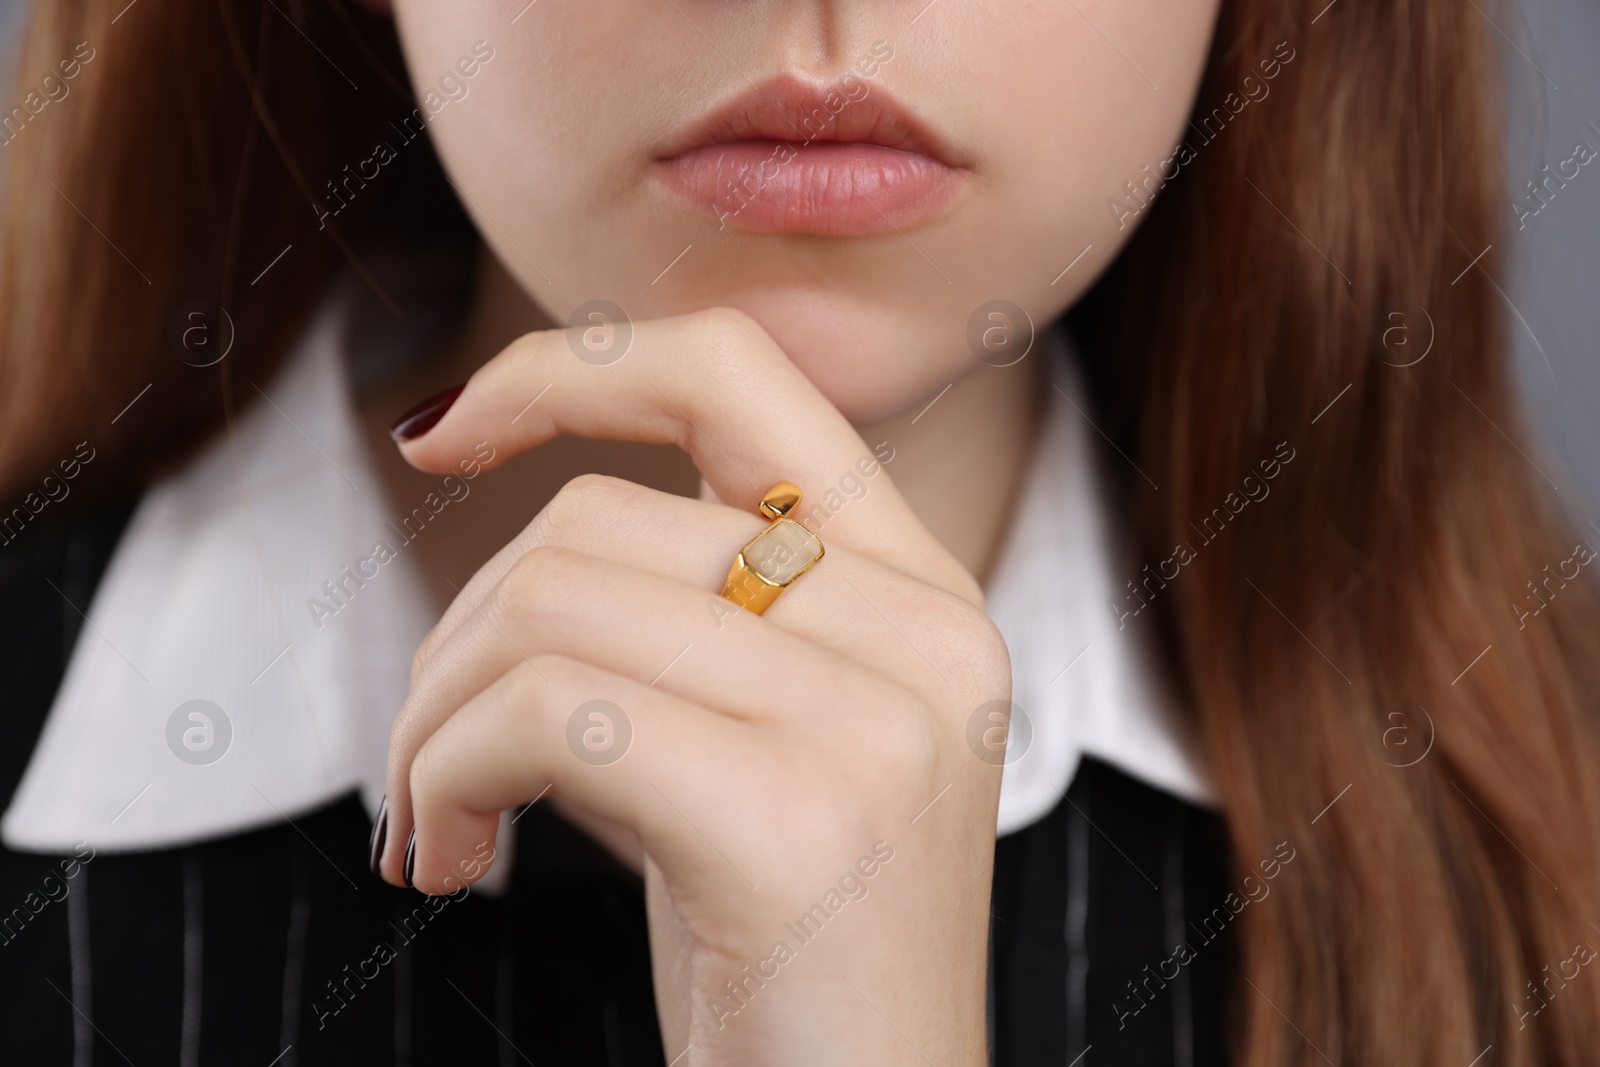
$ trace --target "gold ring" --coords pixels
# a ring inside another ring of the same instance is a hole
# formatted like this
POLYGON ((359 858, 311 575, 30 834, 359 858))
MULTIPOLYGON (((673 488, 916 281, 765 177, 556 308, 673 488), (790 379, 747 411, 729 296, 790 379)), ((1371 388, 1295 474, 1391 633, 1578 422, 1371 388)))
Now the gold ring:
POLYGON ((819 538, 796 520, 786 517, 798 508, 803 493, 792 482, 778 482, 762 498, 759 509, 762 515, 773 520, 769 526, 743 546, 730 569, 721 596, 758 615, 762 614, 794 580, 821 559, 825 550, 819 538))

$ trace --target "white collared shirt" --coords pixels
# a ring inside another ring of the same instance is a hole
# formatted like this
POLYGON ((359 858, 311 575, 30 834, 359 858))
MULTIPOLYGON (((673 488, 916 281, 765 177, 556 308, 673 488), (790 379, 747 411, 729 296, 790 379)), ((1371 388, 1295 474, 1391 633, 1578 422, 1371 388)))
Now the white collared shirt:
POLYGON ((87 840, 105 852, 166 847, 269 825, 311 810, 357 786, 373 811, 382 793, 389 724, 406 695, 410 657, 431 624, 432 607, 406 549, 359 588, 345 576, 380 540, 397 541, 352 408, 341 342, 342 301, 328 300, 262 398, 181 469, 145 492, 104 573, 38 742, 0 827, 0 837, 13 849, 50 851, 87 840), (326 582, 344 582, 345 597, 330 599, 326 582), (339 607, 332 616, 310 610, 312 601, 339 607))
POLYGON ((1194 736, 1178 716, 1153 654, 1150 620, 1119 615, 1112 605, 1124 601, 1123 585, 1136 574, 1118 574, 1113 539, 1125 535, 1114 520, 1097 460, 1097 432, 1086 413, 1092 411, 1067 337, 1059 324, 1040 332, 1040 357, 1047 360, 1050 385, 1043 425, 1017 507, 985 591, 989 615, 1005 637, 1012 661, 1013 702, 998 820, 1000 834, 1020 829, 1047 814, 1066 792, 1082 755, 1093 755, 1148 784, 1195 803, 1210 804, 1214 798, 1194 736))
MULTIPOLYGON (((390 723, 405 698, 412 654, 436 618, 421 577, 390 514, 357 426, 343 341, 343 301, 328 300, 261 401, 177 472, 147 490, 113 554, 31 759, 0 825, 0 839, 13 850, 68 851, 80 840, 106 851, 164 848, 269 825, 315 809, 356 787, 372 813, 382 793, 390 723), (394 558, 373 562, 378 541, 390 546, 394 558)), ((986 591, 991 615, 1008 641, 1013 663, 1014 699, 1029 727, 1012 726, 997 826, 1002 833, 1025 826, 1055 807, 1086 752, 1179 797, 1204 802, 1211 795, 1140 644, 1148 627, 1121 628, 1108 604, 1123 582, 1112 572, 1108 517, 1095 466, 1091 427, 1066 396, 1088 411, 1063 333, 1044 330, 1037 358, 1050 359, 1054 389, 1020 502, 986 591)))

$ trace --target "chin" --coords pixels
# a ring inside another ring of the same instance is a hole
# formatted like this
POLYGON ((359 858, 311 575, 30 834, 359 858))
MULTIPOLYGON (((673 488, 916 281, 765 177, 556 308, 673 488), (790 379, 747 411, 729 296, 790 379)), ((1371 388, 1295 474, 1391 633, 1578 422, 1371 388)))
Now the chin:
POLYGON ((820 391, 852 423, 860 427, 895 415, 927 399, 977 364, 963 349, 962 333, 938 330, 937 325, 904 309, 887 308, 839 294, 787 290, 740 295, 717 301, 721 305, 740 309, 757 321, 820 391))

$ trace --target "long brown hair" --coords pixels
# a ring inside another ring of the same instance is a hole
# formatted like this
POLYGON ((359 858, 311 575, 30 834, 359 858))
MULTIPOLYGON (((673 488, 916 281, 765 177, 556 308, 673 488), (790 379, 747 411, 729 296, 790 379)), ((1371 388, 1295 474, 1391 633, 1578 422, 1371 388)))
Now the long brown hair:
MULTIPOLYGON (((1094 353, 1099 399, 1141 474, 1128 477, 1140 534, 1129 572, 1146 613, 1129 624, 1158 626, 1203 738, 1240 870, 1294 848, 1269 905, 1245 911, 1233 1004, 1236 1059, 1245 1064, 1468 1064, 1493 1045, 1492 1063, 1582 1063, 1600 1043, 1600 977, 1566 973, 1580 946, 1600 944, 1595 705, 1600 693, 1600 609, 1589 574, 1569 575, 1577 551, 1520 430, 1496 277, 1508 205, 1496 167, 1493 78, 1483 15, 1459 0, 1356 2, 1227 0, 1217 30, 1190 147, 1116 264, 1070 316, 1094 353), (1238 96, 1283 43, 1293 52, 1266 96, 1242 107, 1238 96), (1283 447, 1269 498, 1237 504, 1283 447)), ((99 485, 139 484, 195 447, 277 362, 341 259, 358 264, 369 241, 453 204, 424 151, 413 183, 357 201, 332 235, 316 232, 320 183, 366 152, 379 125, 410 111, 393 29, 336 2, 55 0, 39 7, 20 58, 21 92, 87 39, 97 56, 6 145, 6 210, 0 244, 0 494, 22 494, 80 439, 96 441, 99 485), (173 313, 196 299, 226 307, 238 334, 232 355, 212 369, 190 366, 168 341, 173 313), (287 245, 295 257, 251 281, 287 245)))
POLYGON ((56 0, 36 4, 18 55, 12 112, 0 114, 0 148, 6 196, 0 241, 0 494, 9 516, 17 497, 34 490, 84 440, 95 456, 91 473, 65 497, 69 507, 142 484, 189 454, 266 384, 339 266, 346 263, 397 319, 405 313, 368 261, 373 245, 398 231, 426 243, 462 221, 426 139, 333 218, 318 212, 378 142, 398 142, 415 108, 391 22, 319 0, 56 0))
POLYGON ((1600 945, 1599 614, 1588 548, 1553 511, 1549 465, 1523 437, 1496 278, 1510 204, 1496 167, 1495 87, 1483 13, 1455 0, 1400 0, 1383 4, 1225 2, 1189 140, 1196 157, 1168 182, 1124 254, 1072 317, 1091 340, 1102 395, 1143 474, 1129 478, 1138 513, 1138 556, 1130 563, 1132 622, 1160 625, 1204 740, 1239 868, 1250 870, 1286 841, 1297 857, 1274 881, 1273 906, 1244 910, 1233 1032, 1243 1064, 1470 1064, 1492 1044, 1494 1064, 1591 1063, 1600 1035, 1600 981, 1580 970, 1600 945), (1294 53, 1259 102, 1241 102, 1242 87, 1284 40, 1294 53))

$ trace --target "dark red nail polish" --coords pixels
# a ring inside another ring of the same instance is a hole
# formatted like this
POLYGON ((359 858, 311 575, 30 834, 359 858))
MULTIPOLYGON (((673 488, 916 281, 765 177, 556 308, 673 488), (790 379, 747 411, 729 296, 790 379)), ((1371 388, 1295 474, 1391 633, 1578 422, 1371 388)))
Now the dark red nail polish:
POLYGON ((380 862, 385 848, 387 821, 386 794, 380 803, 369 844, 369 866, 373 874, 381 877, 380 862))
POLYGON ((415 851, 416 843, 414 828, 409 835, 403 863, 403 880, 406 887, 413 888, 413 875, 415 860, 415 851))
POLYGON ((464 385, 457 385, 426 399, 409 409, 396 419, 390 429, 391 435, 396 442, 406 442, 421 436, 431 430, 446 413, 463 391, 464 385))

